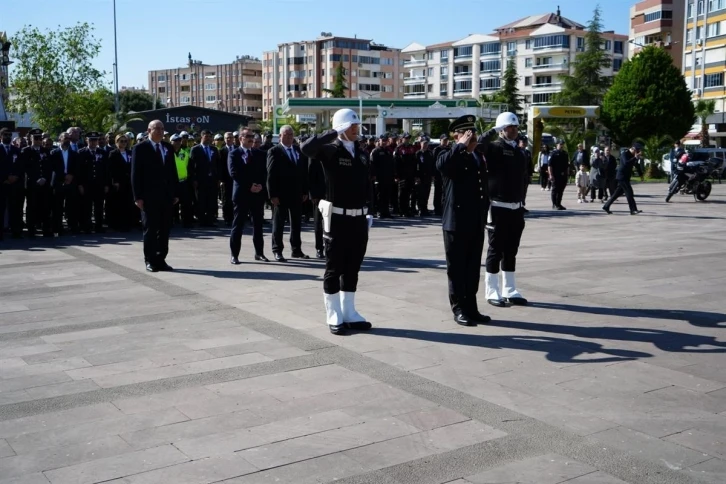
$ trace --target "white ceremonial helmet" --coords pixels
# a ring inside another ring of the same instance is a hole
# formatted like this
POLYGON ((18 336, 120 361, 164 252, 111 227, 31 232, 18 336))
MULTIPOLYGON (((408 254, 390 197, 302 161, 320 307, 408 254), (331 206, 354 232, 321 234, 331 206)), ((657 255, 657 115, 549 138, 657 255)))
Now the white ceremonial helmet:
POLYGON ((512 126, 519 126, 519 122, 518 118, 514 113, 508 112, 503 112, 498 115, 496 121, 495 125, 496 129, 501 130, 507 127, 512 126))
POLYGON ((337 131, 342 126, 346 124, 352 125, 357 124, 361 124, 358 114, 354 111, 350 109, 341 109, 335 112, 333 117, 332 124, 333 129, 337 131))

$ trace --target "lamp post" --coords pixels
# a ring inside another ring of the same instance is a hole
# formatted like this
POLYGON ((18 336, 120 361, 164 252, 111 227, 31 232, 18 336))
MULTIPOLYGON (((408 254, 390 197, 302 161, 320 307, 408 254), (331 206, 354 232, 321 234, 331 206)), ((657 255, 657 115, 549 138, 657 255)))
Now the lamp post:
POLYGON ((116 12, 116 0, 113 0, 113 10, 114 32, 114 86, 115 108, 115 112, 118 119, 120 107, 119 102, 119 93, 118 70, 118 62, 117 35, 116 12))
POLYGON ((13 63, 9 58, 9 52, 12 44, 3 37, 0 41, 0 121, 7 121, 8 119, 4 104, 5 91, 6 87, 5 80, 8 74, 8 66, 13 63))

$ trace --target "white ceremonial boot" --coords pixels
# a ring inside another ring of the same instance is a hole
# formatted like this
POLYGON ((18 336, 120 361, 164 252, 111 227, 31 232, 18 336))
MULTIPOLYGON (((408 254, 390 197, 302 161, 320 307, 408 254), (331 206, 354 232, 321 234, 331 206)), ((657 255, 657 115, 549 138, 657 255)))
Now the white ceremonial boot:
POLYGON ((332 334, 345 334, 345 326, 343 320, 343 315, 341 305, 341 299, 339 293, 331 294, 324 293, 324 301, 326 312, 327 323, 332 334))
POLYGON ((350 329, 363 330, 370 329, 372 326, 366 319, 357 312, 355 308, 355 292, 349 292, 341 291, 341 300, 343 319, 346 327, 350 329))
POLYGON ((502 271, 503 277, 503 296, 505 300, 513 305, 527 305, 528 301, 522 296, 516 288, 515 272, 502 271))
POLYGON ((486 296, 487 302, 491 305, 498 307, 505 307, 505 303, 500 294, 499 283, 499 274, 493 274, 487 272, 485 277, 486 287, 486 296))

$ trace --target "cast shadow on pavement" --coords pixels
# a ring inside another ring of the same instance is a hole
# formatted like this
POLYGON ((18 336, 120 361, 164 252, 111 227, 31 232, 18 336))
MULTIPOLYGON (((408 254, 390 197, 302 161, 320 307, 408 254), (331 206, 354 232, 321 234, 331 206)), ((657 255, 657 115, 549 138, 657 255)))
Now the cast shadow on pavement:
POLYGON ((686 321, 690 324, 697 327, 726 328, 726 314, 702 311, 684 310, 645 309, 608 308, 565 304, 547 303, 533 302, 530 307, 598 315, 627 317, 634 318, 647 318, 680 321, 686 321))
POLYGON ((610 363, 636 360, 642 358, 652 357, 652 354, 630 350, 606 348, 597 343, 544 336, 540 337, 525 335, 514 335, 510 336, 439 332, 404 329, 374 327, 368 334, 379 336, 412 339, 416 340, 493 349, 514 349, 545 353, 545 357, 549 361, 561 363, 610 363), (593 358, 578 358, 592 353, 593 358))
POLYGON ((253 272, 230 270, 231 271, 217 270, 193 269, 175 268, 174 272, 177 273, 195 275, 202 275, 225 279, 258 280, 281 281, 319 280, 322 277, 306 274, 299 274, 288 272, 265 272, 251 271, 253 272))

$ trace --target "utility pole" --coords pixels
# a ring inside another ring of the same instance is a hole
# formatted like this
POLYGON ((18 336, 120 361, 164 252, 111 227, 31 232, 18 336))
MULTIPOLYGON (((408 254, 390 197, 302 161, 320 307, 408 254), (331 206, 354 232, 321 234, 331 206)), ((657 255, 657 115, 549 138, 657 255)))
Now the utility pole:
POLYGON ((115 57, 114 64, 114 76, 115 98, 115 111, 117 119, 118 119, 120 109, 119 102, 119 93, 118 70, 118 60, 117 37, 116 7, 116 0, 113 0, 113 8, 114 30, 114 53, 115 57))

